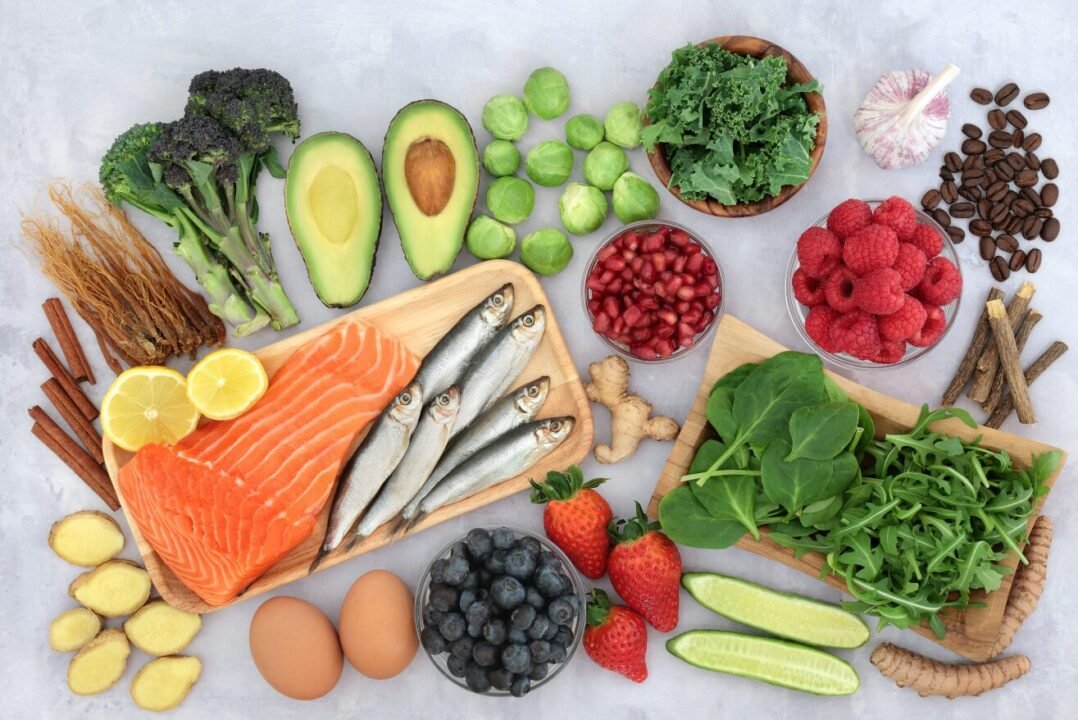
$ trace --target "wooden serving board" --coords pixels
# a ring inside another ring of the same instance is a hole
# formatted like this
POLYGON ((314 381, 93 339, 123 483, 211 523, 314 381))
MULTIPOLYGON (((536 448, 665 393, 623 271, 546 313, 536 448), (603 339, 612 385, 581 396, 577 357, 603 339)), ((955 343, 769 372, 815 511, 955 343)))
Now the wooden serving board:
MULTIPOLYGON (((654 491, 649 508, 652 515, 657 516, 658 503, 664 495, 679 485, 700 445, 715 433, 706 419, 706 404, 712 387, 719 378, 744 363, 761 361, 787 349, 738 319, 727 314, 719 324, 699 391, 654 491)), ((960 612, 944 612, 947 636, 940 642, 928 627, 914 628, 917 632, 968 659, 982 661, 990 659, 992 647, 998 637, 1013 574, 1004 578, 1001 588, 992 594, 974 593, 973 599, 985 605, 960 612)), ((830 371, 826 371, 849 396, 867 409, 873 418, 878 436, 908 430, 916 423, 920 408, 866 388, 830 371)), ((932 427, 968 441, 980 436, 985 447, 1009 452, 1016 467, 1027 467, 1031 454, 1059 449, 1030 439, 986 427, 970 428, 956 419, 939 422, 932 427)), ((762 538, 758 543, 746 534, 736 546, 816 577, 824 565, 824 556, 818 553, 809 553, 797 559, 793 550, 785 548, 770 540, 766 527, 761 529, 762 538)), ((829 574, 823 581, 846 592, 845 580, 829 574)), ((1057 470, 1046 482, 1050 486, 1054 484, 1062 469, 1066 456, 1065 451, 1057 470)), ((1003 564, 1013 568, 1017 566, 1017 555, 1012 555, 1003 564)))
MULTIPOLYGON (((535 354, 513 387, 543 375, 550 376, 549 395, 538 417, 573 415, 577 422, 572 434, 554 451, 529 472, 432 513, 407 532, 414 533, 526 489, 529 477, 540 477, 550 470, 561 469, 582 460, 592 448, 593 424, 590 405, 544 291, 535 276, 523 266, 509 261, 487 261, 324 323, 256 351, 270 376, 302 345, 349 317, 361 318, 400 340, 420 358, 469 310, 504 283, 513 282, 515 294, 513 317, 539 303, 547 305, 546 333, 535 354)), ((172 606, 201 614, 221 608, 209 605, 190 590, 159 559, 129 515, 117 482, 118 471, 133 455, 104 441, 105 462, 145 565, 159 594, 172 606)), ((322 539, 329 510, 328 502, 316 531, 258 579, 229 605, 255 596, 308 575, 308 570, 322 539)), ((339 551, 326 557, 317 569, 321 570, 394 541, 383 528, 345 553, 339 551)))

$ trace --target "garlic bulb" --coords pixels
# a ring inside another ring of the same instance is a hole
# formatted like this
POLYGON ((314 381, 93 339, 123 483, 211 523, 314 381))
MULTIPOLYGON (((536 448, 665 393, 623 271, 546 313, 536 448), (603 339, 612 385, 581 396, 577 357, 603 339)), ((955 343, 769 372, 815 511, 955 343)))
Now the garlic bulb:
POLYGON ((950 112, 950 103, 944 88, 959 74, 959 69, 953 65, 948 65, 933 78, 924 70, 896 71, 887 73, 876 83, 854 115, 854 130, 862 147, 882 169, 902 168, 920 163, 943 138, 950 112))

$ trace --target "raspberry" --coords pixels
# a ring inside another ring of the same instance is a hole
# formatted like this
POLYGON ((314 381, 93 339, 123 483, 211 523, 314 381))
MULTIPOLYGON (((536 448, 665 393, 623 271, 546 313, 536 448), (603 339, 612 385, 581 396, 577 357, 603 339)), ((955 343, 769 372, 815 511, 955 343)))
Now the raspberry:
POLYGON ((832 323, 830 333, 831 341, 842 351, 864 360, 871 360, 880 352, 881 344, 876 318, 870 314, 861 310, 855 310, 837 317, 832 323))
POLYGON ((885 341, 905 341, 920 331, 926 321, 927 313, 921 302, 912 296, 906 295, 903 306, 892 314, 879 318, 878 325, 881 337, 885 341))
POLYGON ((896 363, 904 357, 906 349, 906 341, 894 341, 882 340, 880 352, 871 360, 876 363, 889 365, 896 363))
POLYGON ((897 257, 893 268, 898 271, 902 278, 902 290, 909 291, 916 287, 924 276, 928 261, 924 252, 918 247, 911 243, 900 243, 897 257))
POLYGON ((880 315, 887 315, 898 310, 904 302, 905 294, 902 289, 902 276, 896 270, 889 268, 883 268, 873 271, 855 280, 852 298, 859 308, 870 313, 880 315))
POLYGON ((916 246, 922 250, 928 258, 934 257, 941 252, 943 245, 943 239, 939 232, 930 226, 921 224, 918 224, 908 242, 916 246))
POLYGON ((831 211, 826 222, 827 228, 841 238, 845 239, 869 225, 872 218, 872 212, 868 205, 863 201, 851 198, 842 202, 831 211))
POLYGON ((932 305, 943 306, 955 300, 960 295, 962 287, 962 278, 958 270, 951 261, 943 257, 935 257, 929 262, 924 276, 917 287, 917 292, 921 300, 932 305))
POLYGON ((840 313, 846 313, 856 309, 857 305, 853 298, 854 282, 857 277, 851 270, 844 265, 839 265, 828 277, 824 283, 824 292, 826 301, 831 308, 840 313))
POLYGON ((911 204, 899 196, 892 196, 880 204, 873 213, 873 222, 889 227, 894 230, 900 240, 905 241, 911 238, 917 227, 917 221, 915 212, 911 204))
POLYGON ((944 312, 940 307, 933 305, 923 305, 926 312, 926 319, 921 329, 909 338, 909 343, 918 347, 928 347, 936 343, 946 328, 946 320, 944 312))
POLYGON ((797 251, 799 262, 806 273, 815 278, 824 278, 837 266, 841 259, 842 251, 842 243, 832 232, 818 227, 809 227, 800 237, 797 244, 797 251))
POLYGON ((899 242, 893 229, 880 225, 869 225, 848 238, 843 248, 843 261, 856 274, 861 275, 875 269, 892 267, 897 257, 899 242))
POLYGON ((806 317, 805 324, 805 329, 810 338, 823 350, 832 353, 841 352, 840 348, 832 341, 830 333, 833 322, 839 317, 839 313, 825 305, 819 305, 812 308, 806 317))
POLYGON ((798 302, 807 306, 815 306, 824 304, 826 300, 824 292, 823 281, 806 273, 803 268, 798 268, 793 275, 792 284, 794 295, 798 302))

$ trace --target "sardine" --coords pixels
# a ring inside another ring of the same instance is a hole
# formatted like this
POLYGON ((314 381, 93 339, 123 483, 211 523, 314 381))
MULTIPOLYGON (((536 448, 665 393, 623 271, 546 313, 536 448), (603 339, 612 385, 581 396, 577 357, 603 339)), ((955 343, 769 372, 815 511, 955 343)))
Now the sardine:
POLYGON ((520 387, 497 401, 470 426, 453 439, 420 489, 408 503, 401 514, 404 519, 410 519, 415 515, 422 500, 446 475, 468 458, 493 442, 502 435, 534 419, 543 405, 548 395, 550 382, 548 376, 543 376, 520 387))
POLYGON ((575 418, 566 416, 532 422, 517 428, 463 462, 434 488, 420 504, 418 518, 446 505, 466 498, 527 471, 555 449, 569 436, 575 425, 575 418))
POLYGON ((546 325, 545 308, 541 305, 537 305, 515 319, 502 329, 475 360, 460 382, 461 404, 452 437, 459 435, 481 414, 506 392, 527 365, 543 337, 546 325))
POLYGON ((503 327, 511 316, 514 300, 514 288, 511 283, 507 283, 490 295, 461 318, 437 343, 426 355, 415 378, 425 393, 424 400, 432 398, 450 386, 458 383, 472 362, 503 327))
POLYGON ((457 386, 451 386, 428 405, 412 435, 408 450, 356 528, 355 535, 360 538, 369 536, 384 523, 392 518, 403 508, 435 466, 446 447, 453 424, 459 409, 460 394, 457 386))
POLYGON ((416 426, 423 406, 421 398, 422 390, 414 380, 397 396, 377 419, 338 481, 325 535, 318 554, 311 565, 312 572, 326 554, 337 548, 348 534, 357 519, 404 456, 412 433, 416 426))

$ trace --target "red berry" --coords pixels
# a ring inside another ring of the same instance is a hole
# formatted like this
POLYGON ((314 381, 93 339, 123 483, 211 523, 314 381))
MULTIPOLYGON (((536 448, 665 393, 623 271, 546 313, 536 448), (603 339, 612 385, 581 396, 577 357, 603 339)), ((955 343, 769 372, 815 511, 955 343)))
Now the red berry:
POLYGON ((908 241, 922 250, 928 258, 936 257, 941 251, 943 246, 943 239, 939 232, 931 226, 923 224, 918 224, 908 241))
POLYGON ((825 277, 840 263, 842 252, 842 244, 836 235, 828 230, 814 226, 807 229, 800 237, 797 244, 797 255, 802 269, 812 277, 821 278, 825 277))
POLYGON ((805 319, 805 328, 806 332, 816 345, 826 352, 835 353, 842 351, 832 340, 830 334, 832 324, 840 315, 828 305, 819 305, 811 308, 805 319))
POLYGON ((609 530, 614 542, 608 561, 609 578, 614 589, 625 601, 627 605, 641 614, 653 627, 662 632, 669 632, 678 625, 680 585, 682 566, 680 555, 675 544, 659 530, 657 522, 650 522, 637 502, 635 518, 611 522, 609 530))
POLYGON ((897 257, 893 268, 898 271, 902 277, 902 287, 903 291, 909 291, 916 287, 924 276, 928 261, 926 254, 918 247, 911 243, 900 243, 897 257))
POLYGON ((904 357, 906 349, 906 341, 895 341, 885 340, 881 342, 881 348, 878 354, 871 360, 875 363, 888 365, 897 363, 904 357))
POLYGON ((831 340, 841 351, 863 360, 871 360, 880 352, 881 344, 877 322, 874 316, 862 310, 854 310, 835 319, 831 327, 831 340))
POLYGON ((900 240, 905 241, 911 238, 917 226, 916 214, 911 204, 903 198, 896 196, 892 196, 880 204, 873 213, 873 222, 886 226, 894 230, 900 240))
POLYGON ((802 268, 798 268, 795 272, 792 279, 792 285, 795 298, 803 305, 812 306, 820 305, 826 302, 824 292, 823 281, 806 273, 802 268))
POLYGON ((857 305, 853 298, 854 282, 857 278, 856 274, 844 265, 840 265, 828 277, 824 283, 824 290, 825 298, 829 306, 839 313, 846 313, 856 309, 857 305))
POLYGON ((928 264, 925 274, 917 288, 918 295, 926 304, 941 306, 948 304, 959 297, 962 287, 962 277, 955 265, 945 257, 935 257, 928 264))
POLYGON ((862 229, 847 239, 843 248, 843 261, 856 274, 861 275, 876 269, 892 267, 898 255, 899 241, 893 229, 875 224, 862 229))
POLYGON ((544 526, 547 536, 564 552, 584 576, 595 579, 605 575, 610 544, 607 527, 613 517, 610 505, 593 489, 605 481, 601 478, 585 481, 580 467, 573 465, 565 473, 549 472, 544 483, 532 482, 531 502, 544 504, 544 526))
POLYGON ((872 218, 871 208, 864 202, 857 199, 848 199, 834 208, 828 216, 826 224, 828 229, 840 238, 845 239, 869 225, 872 218))
POLYGON ((926 310, 920 301, 909 295, 905 295, 904 303, 897 311, 889 315, 879 318, 878 325, 881 337, 885 341, 906 341, 916 333, 920 331, 926 319, 926 310))
POLYGON ((646 664, 647 628, 643 618, 635 611, 624 605, 612 605, 606 593, 598 589, 592 589, 586 611, 587 626, 584 632, 583 643, 586 652, 598 665, 618 673, 637 683, 645 681, 648 674, 646 664))
POLYGON ((890 268, 882 268, 870 272, 854 281, 854 288, 852 298, 859 308, 867 312, 878 315, 887 315, 896 311, 903 306, 905 295, 902 288, 902 278, 899 272, 890 268))
POLYGON ((926 319, 921 329, 909 338, 909 343, 918 347, 928 347, 936 343, 942 335, 946 328, 946 318, 942 309, 936 305, 925 304, 926 319))

